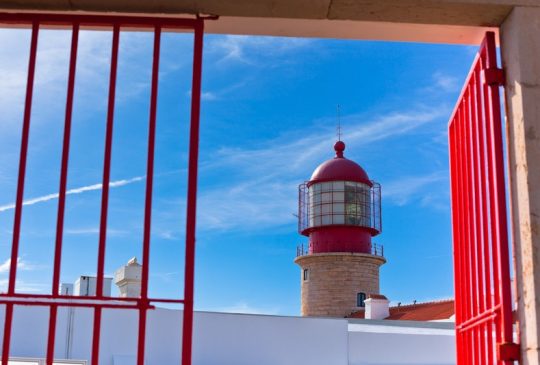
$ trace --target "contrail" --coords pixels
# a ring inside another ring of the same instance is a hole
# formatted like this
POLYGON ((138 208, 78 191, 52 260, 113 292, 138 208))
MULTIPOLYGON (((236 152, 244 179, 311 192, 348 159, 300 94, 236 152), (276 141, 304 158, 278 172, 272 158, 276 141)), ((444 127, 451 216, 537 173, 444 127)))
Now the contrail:
MULTIPOLYGON (((102 190, 102 183, 97 183, 99 184, 95 184, 72 189, 66 191, 66 195, 79 194, 89 191, 102 190)), ((43 202, 59 198, 59 193, 54 193, 31 199, 23 201, 23 205, 32 205, 43 202)), ((124 186, 129 184, 143 180, 147 177, 145 176, 140 176, 129 179, 126 179, 109 182, 109 186, 111 188, 124 186)), ((15 204, 8 204, 0 206, 0 212, 11 210, 15 208, 15 204)))

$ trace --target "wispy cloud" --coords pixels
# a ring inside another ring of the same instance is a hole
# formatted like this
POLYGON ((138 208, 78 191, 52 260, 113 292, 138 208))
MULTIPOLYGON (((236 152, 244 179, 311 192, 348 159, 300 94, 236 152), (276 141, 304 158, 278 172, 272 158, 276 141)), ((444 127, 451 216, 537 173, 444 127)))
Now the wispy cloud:
POLYGON ((280 56, 286 53, 302 49, 314 42, 312 40, 300 38, 281 37, 247 36, 229 35, 214 38, 207 46, 210 53, 217 53, 219 58, 219 62, 240 62, 246 64, 254 64, 258 61, 273 57, 280 56))
MULTIPOLYGON (((211 101, 216 100, 218 99, 218 95, 214 92, 208 91, 202 91, 201 94, 201 100, 206 101, 211 101)), ((191 90, 190 90, 186 92, 186 95, 191 98, 192 92, 191 94, 191 90)))
POLYGON ((149 275, 152 277, 154 277, 159 279, 164 282, 169 283, 174 282, 178 282, 178 279, 181 278, 182 273, 178 271, 173 271, 169 272, 154 272, 149 275))
MULTIPOLYGON (((233 148, 221 148, 210 162, 203 163, 203 167, 229 166, 242 168, 251 172, 263 170, 267 172, 275 171, 274 175, 283 175, 283 170, 296 171, 321 161, 321 159, 328 158, 329 151, 335 140, 331 128, 311 126, 312 133, 297 138, 286 135, 267 143, 264 147, 251 149, 233 148)), ((365 115, 357 114, 345 116, 341 118, 343 124, 348 126, 346 139, 348 144, 353 145, 360 142, 363 146, 371 143, 406 134, 447 114, 447 110, 443 108, 434 108, 418 107, 406 112, 393 112, 366 120, 365 115)), ((333 120, 321 120, 319 125, 333 124, 333 120)), ((305 130, 293 132, 298 135, 305 130)))
MULTIPOLYGON (((331 149, 334 139, 326 120, 311 127, 312 133, 297 138, 286 135, 255 148, 223 148, 209 160, 202 163, 203 170, 209 171, 225 169, 228 177, 218 186, 201 190, 199 198, 199 220, 201 229, 253 229, 294 223, 295 219, 293 215, 297 208, 295 198, 298 184, 310 176, 313 168, 326 159, 331 158, 331 149)), ((387 139, 399 137, 413 132, 445 115, 447 111, 443 108, 420 108, 413 108, 407 113, 394 112, 365 121, 365 115, 348 115, 341 119, 350 127, 347 136, 347 143, 351 145, 360 144, 364 147, 387 139)), ((384 186, 383 192, 399 205, 407 204, 413 195, 422 193, 421 188, 445 179, 443 174, 435 173, 422 178, 410 179, 409 184, 384 186)))
MULTIPOLYGON (((24 293, 38 293, 43 292, 47 287, 47 285, 43 283, 30 283, 24 280, 18 279, 16 281, 16 291, 24 293)), ((8 283, 8 279, 0 279, 0 293, 7 291, 8 283)))
POLYGON ((460 83, 457 77, 452 76, 441 72, 435 72, 432 77, 434 83, 434 87, 445 92, 454 92, 459 91, 460 83))
MULTIPOLYGON (((54 193, 30 199, 23 201, 23 205, 27 206, 45 202, 52 200, 58 199, 59 195, 58 193, 54 193)), ((66 195, 80 194, 91 191, 100 190, 102 189, 102 183, 95 184, 72 189, 66 191, 66 195)), ((114 181, 110 182, 109 185, 112 188, 119 187, 134 183, 145 179, 145 176, 139 176, 133 178, 114 181)), ((0 206, 0 212, 11 210, 15 208, 15 203, 0 206)))
MULTIPOLYGON (((85 228, 66 228, 64 231, 65 234, 70 235, 94 235, 99 234, 99 227, 89 227, 85 228)), ((129 234, 129 231, 117 229, 112 229, 114 228, 107 227, 107 235, 110 236, 124 236, 129 234)))
MULTIPOLYGON (((70 52, 71 32, 64 30, 41 30, 39 34, 36 70, 34 85, 34 108, 42 113, 33 117, 33 123, 56 119, 55 115, 64 108, 62 97, 65 98, 70 52)), ((107 31, 84 30, 80 32, 77 58, 75 96, 77 108, 96 110, 106 108, 107 92, 110 65, 112 33, 107 31)), ((0 29, 0 42, 4 47, 5 52, 0 53, 0 69, 4 71, 0 75, 0 106, 3 124, 17 125, 21 117, 26 89, 30 40, 30 29, 0 29)), ((150 84, 152 37, 148 34, 136 32, 122 32, 120 42, 117 102, 122 103, 133 99, 149 89, 150 84)), ((167 57, 163 57, 162 61, 161 73, 165 74, 187 64, 175 57, 173 62, 167 57)), ((186 48, 191 47, 190 42, 185 42, 186 48)))
POLYGON ((400 206, 407 205, 412 199, 420 199, 423 205, 428 206, 439 202, 433 196, 429 195, 431 191, 430 187, 434 185, 438 185, 447 180, 447 172, 443 171, 438 171, 438 172, 417 176, 413 176, 401 177, 393 181, 386 182, 382 188, 383 197, 388 199, 400 206), (429 196, 428 200, 425 199, 429 196))

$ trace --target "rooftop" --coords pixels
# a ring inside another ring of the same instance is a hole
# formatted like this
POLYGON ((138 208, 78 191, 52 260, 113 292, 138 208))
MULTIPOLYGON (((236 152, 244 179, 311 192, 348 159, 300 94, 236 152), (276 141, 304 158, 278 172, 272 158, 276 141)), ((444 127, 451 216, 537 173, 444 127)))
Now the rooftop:
MULTIPOLYGON (((448 299, 444 300, 395 306, 389 308, 390 314, 385 320, 397 320, 420 321, 424 321, 443 320, 448 319, 454 315, 454 299, 448 299)), ((347 318, 364 318, 365 313, 362 309, 361 311, 354 312, 347 318)))

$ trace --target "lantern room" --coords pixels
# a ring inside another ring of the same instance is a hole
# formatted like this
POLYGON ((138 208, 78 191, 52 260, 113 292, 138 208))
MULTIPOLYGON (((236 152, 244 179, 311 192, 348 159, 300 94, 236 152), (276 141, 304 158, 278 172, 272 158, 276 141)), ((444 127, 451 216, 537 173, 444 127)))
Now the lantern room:
POLYGON ((310 180, 299 186, 299 233, 310 237, 309 246, 309 253, 326 252, 356 252, 371 253, 371 237, 381 233, 381 189, 379 184, 370 180, 364 169, 355 162, 344 157, 345 143, 339 140, 334 146, 336 156, 332 159, 326 161, 316 168, 310 180))

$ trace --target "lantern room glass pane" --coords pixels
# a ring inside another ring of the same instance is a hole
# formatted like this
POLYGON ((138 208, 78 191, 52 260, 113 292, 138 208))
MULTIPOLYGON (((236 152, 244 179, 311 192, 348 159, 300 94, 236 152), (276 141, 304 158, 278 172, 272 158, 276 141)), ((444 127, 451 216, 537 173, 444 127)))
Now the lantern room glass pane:
POLYGON ((322 215, 329 215, 333 212, 332 211, 331 207, 332 208, 331 204, 323 204, 322 207, 322 212, 321 210, 322 215))
POLYGON ((334 214, 333 217, 333 224, 343 224, 345 223, 344 219, 344 215, 342 214, 334 214))
POLYGON ((334 214, 338 214, 343 215, 344 213, 344 203, 338 202, 339 203, 334 202, 333 205, 333 212, 334 214))
POLYGON ((333 199, 333 202, 344 202, 344 192, 342 191, 334 191, 332 195, 333 199))
POLYGON ((332 182, 323 182, 325 183, 320 183, 321 187, 321 191, 324 192, 328 192, 332 191, 332 182))
POLYGON ((322 225, 343 224, 367 227, 371 227, 371 187, 366 184, 354 182, 342 181, 315 183, 309 187, 309 195, 310 227, 314 227, 322 225))
POLYGON ((321 201, 324 203, 330 203, 332 199, 332 194, 331 192, 325 193, 327 192, 323 192, 321 195, 321 201))

